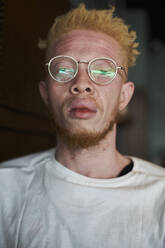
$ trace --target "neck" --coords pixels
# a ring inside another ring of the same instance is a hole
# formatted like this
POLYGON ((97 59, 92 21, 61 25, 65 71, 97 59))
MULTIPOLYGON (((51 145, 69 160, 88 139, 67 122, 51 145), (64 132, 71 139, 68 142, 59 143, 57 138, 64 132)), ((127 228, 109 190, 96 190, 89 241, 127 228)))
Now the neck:
POLYGON ((105 139, 101 140, 97 146, 90 147, 86 149, 71 149, 61 142, 58 142, 56 153, 56 159, 62 164, 66 167, 82 175, 94 178, 113 178, 117 176, 124 167, 128 164, 130 160, 119 153, 116 149, 116 126, 115 128, 106 135, 105 139))

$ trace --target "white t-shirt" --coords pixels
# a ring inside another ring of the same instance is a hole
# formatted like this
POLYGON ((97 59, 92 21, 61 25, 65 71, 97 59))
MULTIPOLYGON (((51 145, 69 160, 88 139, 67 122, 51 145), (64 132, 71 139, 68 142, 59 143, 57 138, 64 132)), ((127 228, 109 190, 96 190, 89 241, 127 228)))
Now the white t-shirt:
POLYGON ((134 164, 133 170, 123 176, 111 179, 97 179, 91 178, 81 175, 66 168, 55 160, 55 150, 52 149, 47 151, 30 155, 4 162, 0 167, 0 248, 165 248, 165 169, 137 158, 132 157, 134 164))

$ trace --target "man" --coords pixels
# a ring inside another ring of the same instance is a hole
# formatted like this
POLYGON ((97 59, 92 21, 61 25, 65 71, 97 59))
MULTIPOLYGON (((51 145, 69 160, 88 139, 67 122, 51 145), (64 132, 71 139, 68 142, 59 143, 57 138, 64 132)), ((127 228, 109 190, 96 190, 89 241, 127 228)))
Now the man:
POLYGON ((41 82, 39 86, 41 95, 53 118, 57 139, 57 144, 55 149, 15 159, 2 163, 0 173, 0 247, 5 248, 13 247, 28 248, 120 248, 165 248, 165 217, 164 213, 165 205, 164 191, 165 187, 165 169, 137 158, 124 156, 117 151, 116 144, 116 125, 119 114, 128 104, 134 92, 134 83, 127 80, 128 67, 134 65, 137 53, 137 45, 135 31, 128 32, 128 28, 121 19, 113 16, 114 9, 110 10, 86 10, 83 4, 63 16, 57 18, 50 30, 47 41, 46 60, 45 66, 46 70, 45 80, 41 82))

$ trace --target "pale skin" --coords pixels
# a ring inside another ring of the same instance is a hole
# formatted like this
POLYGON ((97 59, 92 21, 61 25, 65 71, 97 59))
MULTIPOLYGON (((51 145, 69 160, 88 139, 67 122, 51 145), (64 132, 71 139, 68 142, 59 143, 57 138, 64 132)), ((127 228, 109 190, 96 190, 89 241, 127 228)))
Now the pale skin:
MULTIPOLYGON (((80 64, 78 74, 74 80, 62 85, 55 81, 49 76, 45 81, 41 81, 39 85, 41 95, 45 104, 51 103, 53 110, 56 114, 58 120, 61 125, 68 129, 69 132, 75 133, 82 129, 94 132, 101 132, 107 126, 109 122, 113 120, 116 112, 124 110, 128 104, 134 92, 134 83, 129 81, 126 82, 126 77, 123 71, 118 71, 116 78, 108 85, 99 85, 94 83, 89 77, 87 73, 87 68, 86 64, 80 64), (83 113, 79 110, 74 112, 74 115, 69 112, 69 109, 72 103, 72 99, 81 99, 81 102, 92 104, 97 110, 95 114, 83 113)), ((56 159, 64 166, 82 175, 93 178, 104 179, 117 177, 120 172, 131 160, 119 153, 116 147, 116 125, 115 123, 113 130, 108 133, 105 138, 100 141, 97 145, 86 148, 73 149, 68 146, 57 136, 56 159)), ((125 66, 120 46, 114 39, 102 33, 85 30, 76 30, 64 35, 52 48, 50 58, 59 55, 67 55, 71 56, 77 60, 83 60, 88 61, 97 57, 108 57, 114 59, 118 65, 125 66)))

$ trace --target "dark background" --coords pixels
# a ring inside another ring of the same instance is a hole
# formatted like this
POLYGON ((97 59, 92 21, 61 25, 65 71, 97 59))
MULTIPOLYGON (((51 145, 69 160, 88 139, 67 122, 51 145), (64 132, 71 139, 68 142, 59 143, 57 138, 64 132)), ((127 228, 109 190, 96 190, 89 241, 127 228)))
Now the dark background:
MULTIPOLYGON (((0 0, 0 82, 1 86, 0 95, 0 161, 42 150, 54 146, 55 138, 53 134, 51 126, 48 120, 46 110, 41 100, 38 90, 38 83, 43 77, 43 52, 39 50, 37 46, 39 39, 44 39, 53 21, 56 16, 64 13, 72 7, 76 7, 82 1, 76 0, 66 0, 60 1, 46 0, 24 0, 10 1, 0 0)), ((165 131, 164 133, 165 119, 164 109, 165 101, 164 95, 165 89, 165 81, 164 77, 165 63, 165 27, 164 15, 165 9, 161 1, 152 2, 144 1, 118 0, 108 1, 93 0, 84 2, 87 8, 96 8, 100 9, 115 5, 117 14, 122 17, 131 28, 137 30, 137 39, 140 44, 139 48, 141 53, 137 61, 136 67, 130 70, 129 79, 135 82, 136 89, 134 97, 127 111, 119 123, 117 141, 119 149, 122 153, 140 157, 146 159, 164 166, 165 158, 165 131)))
POLYGON ((149 1, 127 0, 126 3, 126 7, 130 9, 133 8, 139 8, 143 9, 148 13, 149 17, 149 38, 150 40, 155 39, 159 39, 164 42, 165 42, 165 28, 164 30, 165 21, 164 16, 165 18, 165 7, 162 0, 154 1, 149 1))

